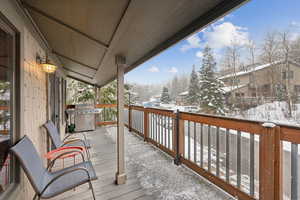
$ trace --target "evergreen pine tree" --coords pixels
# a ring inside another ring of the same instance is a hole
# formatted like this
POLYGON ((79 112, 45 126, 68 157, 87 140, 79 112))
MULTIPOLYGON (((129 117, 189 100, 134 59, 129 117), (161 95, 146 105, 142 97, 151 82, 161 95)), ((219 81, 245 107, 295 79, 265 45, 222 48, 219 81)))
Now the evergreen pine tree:
POLYGON ((171 100, 168 90, 168 88, 167 87, 163 87, 161 98, 161 102, 164 103, 169 103, 171 100))
POLYGON ((224 97, 224 92, 221 88, 225 86, 223 82, 216 78, 215 73, 216 67, 216 63, 212 53, 212 49, 208 46, 206 46, 203 51, 202 68, 201 66, 200 73, 200 90, 199 94, 200 98, 200 104, 202 111, 213 114, 225 114, 224 97))
POLYGON ((190 82, 188 90, 187 102, 190 104, 194 105, 199 103, 199 81, 197 73, 195 70, 195 66, 193 66, 193 69, 190 78, 190 82))

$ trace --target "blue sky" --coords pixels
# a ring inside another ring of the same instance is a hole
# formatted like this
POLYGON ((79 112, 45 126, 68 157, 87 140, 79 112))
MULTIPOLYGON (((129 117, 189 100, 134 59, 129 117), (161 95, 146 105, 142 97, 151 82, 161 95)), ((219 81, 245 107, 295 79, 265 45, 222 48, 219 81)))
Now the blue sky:
POLYGON ((199 31, 156 56, 138 67, 127 74, 125 77, 126 82, 143 84, 164 83, 172 78, 175 74, 190 73, 194 64, 198 70, 201 64, 201 51, 206 44, 209 44, 214 50, 216 59, 220 62, 224 49, 229 45, 232 40, 236 41, 242 45, 251 40, 258 44, 261 42, 266 32, 277 30, 288 30, 292 37, 300 35, 300 0, 251 0, 251 1, 218 21, 212 25, 208 27, 203 31, 199 31))

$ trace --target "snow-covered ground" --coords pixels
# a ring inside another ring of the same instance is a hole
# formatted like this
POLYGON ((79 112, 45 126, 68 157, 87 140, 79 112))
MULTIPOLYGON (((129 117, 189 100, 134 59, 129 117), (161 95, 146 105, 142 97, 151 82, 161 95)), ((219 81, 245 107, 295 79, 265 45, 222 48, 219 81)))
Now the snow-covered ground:
POLYGON ((288 110, 288 106, 286 102, 275 101, 275 102, 263 104, 245 111, 241 114, 235 115, 235 117, 243 118, 248 119, 264 121, 268 121, 276 123, 280 123, 294 125, 300 125, 300 104, 296 104, 293 108, 292 115, 292 117, 289 117, 288 110))
MULTIPOLYGON (((137 176, 143 188, 145 188, 148 193, 161 200, 197 200, 195 199, 204 200, 219 200, 233 199, 199 176, 195 174, 188 169, 182 166, 177 166, 173 164, 173 159, 163 153, 154 147, 146 143, 141 139, 134 135, 130 134, 126 131, 126 161, 127 167, 134 168, 137 172, 137 176)), ((116 134, 115 128, 108 128, 108 136, 115 140, 116 134)))

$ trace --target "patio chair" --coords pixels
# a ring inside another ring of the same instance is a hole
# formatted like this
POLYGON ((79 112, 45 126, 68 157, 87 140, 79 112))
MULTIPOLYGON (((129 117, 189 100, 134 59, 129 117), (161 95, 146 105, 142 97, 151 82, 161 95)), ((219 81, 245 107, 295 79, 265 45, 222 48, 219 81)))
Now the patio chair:
POLYGON ((55 149, 62 147, 69 146, 67 147, 77 146, 81 146, 85 147, 88 159, 89 157, 90 159, 90 154, 88 149, 91 147, 89 142, 86 138, 84 134, 82 134, 82 135, 84 139, 74 138, 76 139, 72 138, 70 139, 71 134, 69 134, 62 140, 61 141, 60 135, 57 128, 52 121, 48 120, 43 126, 47 129, 47 132, 50 137, 55 149))
MULTIPOLYGON (((85 183, 89 183, 90 188, 94 199, 95 200, 95 197, 93 187, 91 181, 97 179, 95 171, 90 161, 85 161, 77 164, 73 166, 62 169, 54 172, 50 172, 47 168, 44 167, 42 161, 33 144, 30 139, 25 135, 18 143, 13 146, 10 150, 18 159, 27 176, 34 189, 35 193, 33 200, 37 199, 46 198, 50 198, 58 195, 74 188, 85 183)), ((49 166, 52 166, 56 159, 49 164, 49 166)), ((83 153, 82 155, 83 159, 84 159, 83 153)))

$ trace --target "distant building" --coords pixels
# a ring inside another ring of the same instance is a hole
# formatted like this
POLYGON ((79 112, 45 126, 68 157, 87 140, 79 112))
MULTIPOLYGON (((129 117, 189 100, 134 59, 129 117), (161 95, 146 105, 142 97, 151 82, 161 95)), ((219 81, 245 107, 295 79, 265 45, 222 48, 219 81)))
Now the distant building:
POLYGON ((245 70, 239 71, 235 73, 231 73, 222 76, 218 78, 223 81, 225 85, 224 90, 227 96, 228 100, 235 98, 241 98, 248 99, 260 97, 267 98, 275 98, 279 95, 277 93, 281 91, 286 91, 289 84, 289 90, 295 99, 300 96, 300 64, 296 62, 292 61, 288 61, 288 63, 281 61, 276 61, 276 62, 259 65, 253 65, 250 67, 245 67, 245 70))
POLYGON ((152 96, 150 99, 150 102, 156 103, 160 103, 161 101, 161 95, 154 95, 156 96, 152 96))
POLYGON ((175 102, 176 100, 176 105, 185 105, 186 104, 186 100, 188 95, 188 91, 185 91, 181 93, 176 97, 175 102))
POLYGON ((149 100, 149 101, 141 103, 144 105, 142 106, 149 107, 155 107, 160 106, 161 100, 160 101, 161 95, 154 95, 156 96, 152 96, 149 100))

